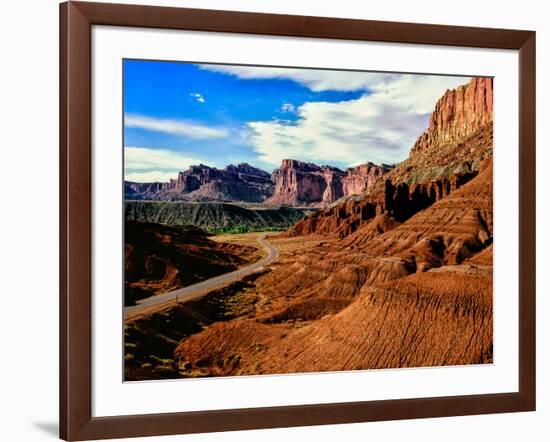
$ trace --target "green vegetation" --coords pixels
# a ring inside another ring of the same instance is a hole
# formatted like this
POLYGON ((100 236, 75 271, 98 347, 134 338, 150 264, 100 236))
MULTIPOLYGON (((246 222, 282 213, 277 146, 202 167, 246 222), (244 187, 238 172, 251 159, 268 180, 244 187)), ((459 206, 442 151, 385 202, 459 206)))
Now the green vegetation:
POLYGON ((292 226, 313 210, 309 209, 281 206, 282 207, 258 206, 244 206, 236 204, 213 202, 207 203, 142 201, 125 201, 125 213, 126 221, 150 222, 172 226, 186 226, 193 225, 212 233, 243 233, 256 231, 285 230, 292 226))

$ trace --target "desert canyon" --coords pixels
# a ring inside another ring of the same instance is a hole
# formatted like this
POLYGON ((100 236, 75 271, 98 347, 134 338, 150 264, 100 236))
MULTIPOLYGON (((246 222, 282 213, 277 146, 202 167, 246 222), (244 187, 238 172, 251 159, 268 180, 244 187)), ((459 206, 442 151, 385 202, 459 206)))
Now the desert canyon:
POLYGON ((365 163, 345 170, 286 158, 275 172, 262 171, 245 163, 218 169, 204 165, 193 166, 168 183, 125 183, 126 207, 125 270, 125 380, 292 373, 412 367, 484 364, 493 362, 493 103, 492 78, 474 78, 465 85, 447 91, 435 104, 426 132, 419 136, 407 159, 395 165, 365 163), (265 263, 258 270, 192 297, 138 309, 139 302, 249 266, 264 259, 265 263), (277 254, 261 247, 260 241, 267 240, 277 254))

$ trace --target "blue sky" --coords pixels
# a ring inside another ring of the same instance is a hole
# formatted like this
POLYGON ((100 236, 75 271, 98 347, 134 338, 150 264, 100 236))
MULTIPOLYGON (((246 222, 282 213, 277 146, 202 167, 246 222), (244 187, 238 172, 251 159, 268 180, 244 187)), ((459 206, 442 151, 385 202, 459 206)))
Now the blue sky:
POLYGON ((468 78, 415 75, 400 75, 359 72, 218 65, 200 65, 191 63, 124 60, 125 171, 126 179, 134 181, 166 181, 192 164, 204 163, 216 167, 245 162, 269 171, 277 167, 283 158, 291 158, 344 168, 369 161, 391 163, 405 159, 415 139, 427 126, 428 116, 436 101, 447 89, 467 82, 468 78))

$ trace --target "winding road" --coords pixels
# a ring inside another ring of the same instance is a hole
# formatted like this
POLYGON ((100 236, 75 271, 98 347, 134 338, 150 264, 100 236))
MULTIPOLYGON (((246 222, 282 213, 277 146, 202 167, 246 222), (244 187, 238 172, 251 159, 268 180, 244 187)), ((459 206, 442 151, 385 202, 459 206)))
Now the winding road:
POLYGON ((156 295, 137 301, 137 305, 124 307, 124 312, 126 319, 145 312, 151 313, 161 306, 175 302, 180 303, 199 298, 203 296, 212 290, 221 288, 239 280, 262 269, 273 261, 278 257, 278 252, 268 241, 265 234, 258 237, 258 243, 268 252, 266 257, 252 264, 234 271, 217 276, 195 284, 171 291, 160 295, 156 295))

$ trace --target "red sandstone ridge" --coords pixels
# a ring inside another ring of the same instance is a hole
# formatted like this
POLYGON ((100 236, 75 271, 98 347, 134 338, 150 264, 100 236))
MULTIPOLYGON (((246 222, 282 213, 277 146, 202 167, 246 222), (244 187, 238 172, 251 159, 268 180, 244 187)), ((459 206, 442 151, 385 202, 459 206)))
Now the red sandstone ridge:
POLYGON ((378 166, 371 163, 366 163, 346 170, 346 174, 343 179, 343 196, 348 196, 360 194, 372 186, 379 177, 389 170, 389 166, 378 166))
POLYGON ((428 130, 420 136, 412 148, 408 159, 398 164, 387 177, 396 185, 403 181, 409 184, 425 182, 443 177, 449 178, 456 173, 474 172, 478 170, 481 162, 492 156, 493 118, 493 95, 492 78, 474 78, 468 83, 453 90, 449 90, 439 99, 431 116, 428 130))
POLYGON ((474 78, 467 84, 446 92, 437 102, 434 112, 431 114, 429 128, 416 142, 411 152, 411 156, 423 150, 435 148, 442 143, 450 142, 470 135, 491 123, 493 119, 493 78, 474 78))
POLYGON ((141 183, 125 182, 125 194, 127 199, 140 199, 174 201, 230 201, 261 202, 273 194, 273 184, 270 174, 260 169, 253 167, 246 163, 242 163, 238 165, 229 165, 223 169, 219 169, 205 165, 191 166, 188 170, 179 172, 177 179, 173 179, 165 183, 141 183))
POLYGON ((381 179, 373 181, 361 195, 345 199, 322 211, 315 213, 296 224, 290 232, 292 236, 314 233, 327 234, 337 234, 341 237, 346 237, 378 215, 385 214, 400 222, 405 220, 439 200, 477 175, 482 163, 492 158, 493 142, 493 133, 492 78, 474 78, 467 84, 446 92, 438 101, 431 116, 428 130, 418 138, 411 151, 408 159, 398 164, 381 179))
POLYGON ((343 197, 359 194, 374 184, 377 179, 389 170, 389 166, 380 166, 370 163, 365 164, 343 171, 335 167, 325 166, 318 166, 312 163, 307 163, 290 159, 286 159, 282 161, 281 167, 272 175, 275 181, 275 191, 272 197, 268 198, 264 203, 272 204, 302 205, 320 207, 325 207, 343 197))

